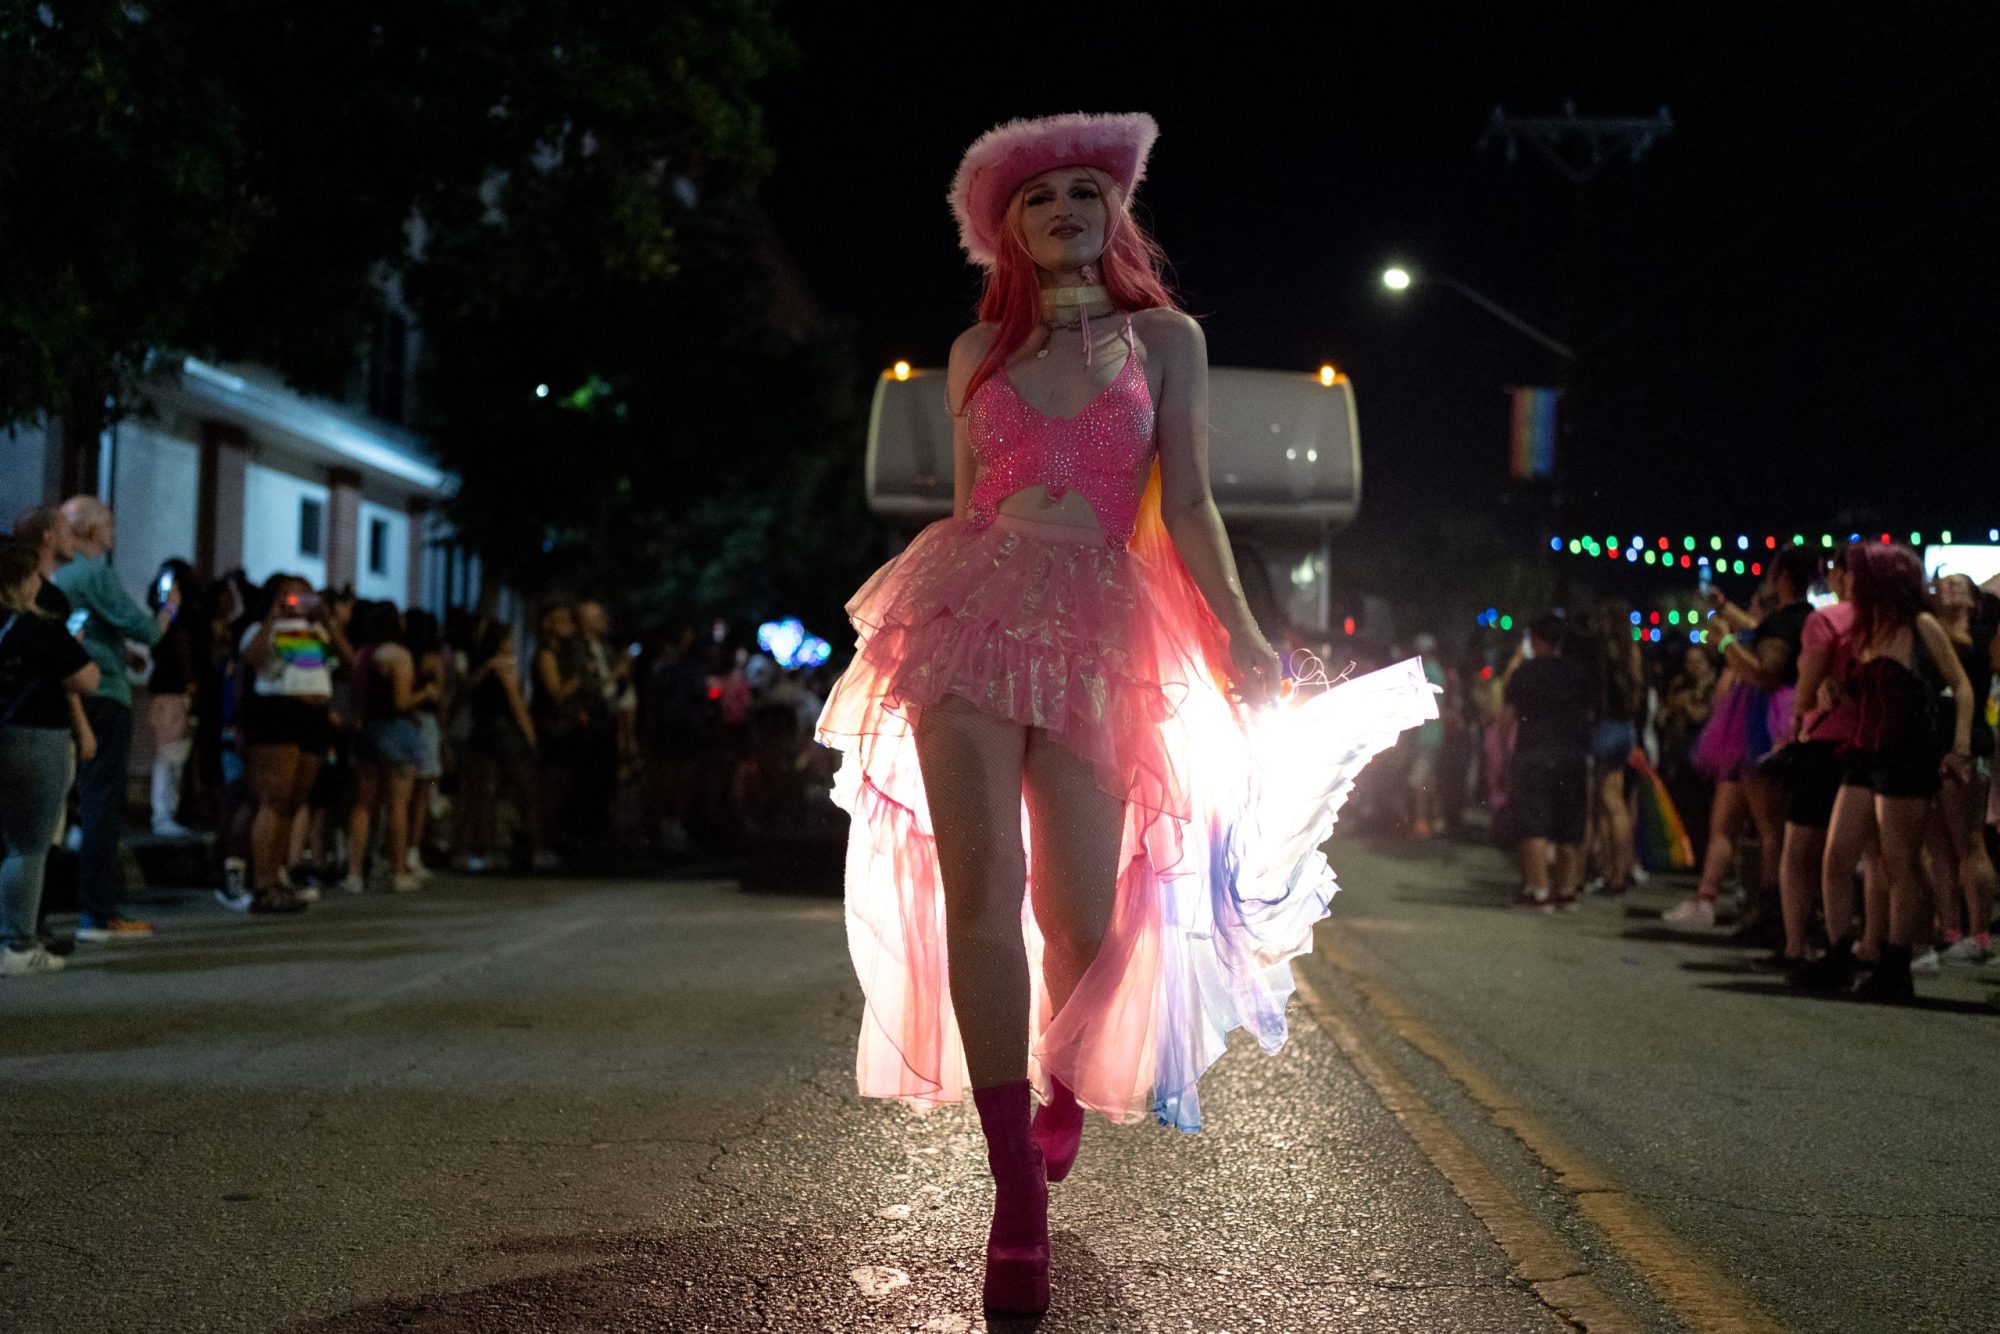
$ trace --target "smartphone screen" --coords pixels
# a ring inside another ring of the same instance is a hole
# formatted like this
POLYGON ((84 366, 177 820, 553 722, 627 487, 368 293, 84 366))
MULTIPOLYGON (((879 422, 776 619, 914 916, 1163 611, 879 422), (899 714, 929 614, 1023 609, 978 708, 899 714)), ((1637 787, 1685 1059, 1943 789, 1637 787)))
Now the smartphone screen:
POLYGON ((89 618, 89 613, 87 609, 77 609, 70 614, 66 621, 67 630, 73 636, 80 636, 89 618))

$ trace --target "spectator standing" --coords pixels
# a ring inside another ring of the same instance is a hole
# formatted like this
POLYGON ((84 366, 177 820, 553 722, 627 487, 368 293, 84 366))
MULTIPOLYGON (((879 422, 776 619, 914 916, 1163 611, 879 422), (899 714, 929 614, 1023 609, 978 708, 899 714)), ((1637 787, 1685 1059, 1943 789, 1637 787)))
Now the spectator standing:
MULTIPOLYGON (((75 556, 74 536, 61 510, 51 505, 24 510, 15 521, 15 539, 36 552, 41 583, 36 599, 37 607, 67 628, 73 608, 65 592, 54 582, 54 573, 75 556)), ((66 794, 75 782, 80 756, 95 754, 96 742, 83 705, 84 694, 72 691, 64 693, 74 745, 69 756, 68 776, 63 786, 66 794)), ((65 954, 75 945, 73 939, 58 940, 44 932, 44 943, 54 951, 65 954)))
POLYGON ((1991 778, 1995 733, 1987 718, 1987 703, 2000 658, 2000 628, 1971 578, 1957 573, 1940 576, 1935 587, 1936 614, 1969 681, 1972 705, 1971 770, 1968 782, 1943 786, 1939 802, 1942 829, 1941 872, 1939 877, 1941 933, 1945 958, 1982 964, 1992 956, 1990 931, 1995 895, 1995 871, 1981 830, 1991 778))
MULTIPOLYGON (((574 612, 568 604, 554 604, 544 611, 539 626, 539 638, 534 661, 534 688, 531 710, 538 747, 542 823, 545 833, 561 840, 563 823, 568 817, 577 773, 586 753, 592 699, 586 663, 574 612)), ((536 869, 554 869, 558 860, 546 848, 535 857, 536 869)))
POLYGON ((46 949, 38 933, 38 919, 47 857, 69 783, 71 754, 69 694, 85 694, 97 688, 101 672, 84 648, 65 632, 64 625, 36 605, 42 579, 38 551, 18 545, 0 546, 0 852, 0 977, 60 972, 64 959, 46 949))
MULTIPOLYGON (((1715 785, 1707 822, 1708 836, 1700 879, 1693 894, 1661 915, 1675 925, 1713 926, 1723 882, 1738 864, 1738 840, 1747 823, 1756 829, 1758 881, 1760 891, 1778 883, 1782 843, 1783 794, 1779 784, 1759 767, 1774 748, 1771 695, 1747 676, 1758 662, 1746 645, 1756 637, 1754 628, 1770 611, 1768 592, 1760 588, 1748 612, 1737 608, 1715 593, 1710 633, 1717 637, 1723 665, 1709 719, 1697 740, 1693 757, 1696 768, 1715 785)), ((1776 732, 1783 736, 1782 717, 1776 732)))
MULTIPOLYGON (((1709 592, 1714 622, 1724 630, 1718 646, 1725 668, 1741 686, 1762 696, 1762 717, 1752 720, 1751 741, 1740 776, 1744 797, 1751 804, 1759 837, 1760 885, 1749 914, 1736 931, 1737 942, 1777 947, 1783 942, 1781 902, 1783 822, 1787 800, 1784 775, 1763 765, 1788 733, 1796 691, 1803 630, 1812 609, 1806 595, 1822 572, 1817 551, 1789 544, 1774 557, 1766 590, 1770 609, 1758 619, 1732 606, 1717 588, 1709 592)), ((1702 893, 1665 915, 1669 921, 1711 926, 1719 880, 1704 877, 1702 893)))
POLYGON ((252 821, 256 809, 247 783, 247 763, 240 731, 244 672, 238 646, 258 596, 239 568, 211 583, 207 602, 200 613, 207 630, 202 634, 195 713, 193 766, 205 808, 214 814, 221 874, 216 896, 228 906, 248 904, 252 821))
POLYGON ((1794 970, 1793 981, 1810 989, 1844 988, 1855 970, 1858 952, 1852 931, 1854 870, 1871 843, 1879 847, 1887 899, 1884 920, 1868 924, 1872 936, 1879 925, 1884 942, 1870 972, 1854 993, 1862 998, 1896 1003, 1913 999, 1912 945, 1924 928, 1926 897, 1920 861, 1925 825, 1942 777, 1960 785, 1970 781, 1972 699, 1969 683, 1946 631, 1926 608, 1921 566, 1912 552, 1898 545, 1857 544, 1849 550, 1849 586, 1855 610, 1841 690, 1854 700, 1854 723, 1828 833, 1822 869, 1823 902, 1832 946, 1822 959, 1794 970), (1936 722, 1938 697, 1918 667, 1926 658, 1951 689, 1955 710, 1946 742, 1936 722))
POLYGON ((585 728, 578 756, 577 779, 572 806, 573 829, 582 846, 601 850, 612 827, 612 810, 616 801, 622 754, 620 702, 631 678, 631 658, 610 641, 610 617, 601 603, 586 600, 577 606, 578 640, 584 672, 585 728))
POLYGON ((1626 790, 1626 774, 1637 737, 1636 723, 1645 685, 1639 649, 1630 632, 1630 603, 1611 597, 1597 603, 1592 616, 1589 663, 1594 721, 1590 737, 1590 757, 1592 765, 1591 822, 1600 849, 1601 889, 1608 895, 1629 891, 1637 861, 1632 813, 1626 790))
MULTIPOLYGON (((155 836, 192 838, 194 832, 178 820, 183 775, 193 750, 190 723, 198 676, 194 638, 205 627, 198 616, 175 616, 153 650, 153 671, 147 683, 149 721, 155 749, 150 788, 151 826, 155 836)), ((158 613, 177 592, 183 606, 194 607, 206 602, 191 564, 172 557, 161 564, 146 592, 147 606, 158 613)))
POLYGON ((511 629, 499 622, 483 626, 470 652, 463 688, 470 718, 458 824, 459 855, 455 863, 459 870, 482 871, 503 860, 497 836, 497 814, 502 791, 511 789, 514 805, 529 835, 531 857, 542 866, 545 850, 536 760, 537 732, 519 684, 516 666, 517 648, 511 629))
POLYGON ((1693 742, 1711 715, 1717 683, 1716 663, 1712 649, 1693 643, 1682 654, 1679 670, 1668 683, 1658 715, 1659 769, 1675 804, 1686 822, 1693 846, 1707 846, 1706 813, 1709 795, 1706 784, 1692 762, 1693 742))
POLYGON ((455 659, 446 649, 437 618, 426 610, 412 609, 404 613, 404 642, 414 660, 419 697, 415 715, 423 746, 423 756, 417 768, 409 802, 409 851, 405 870, 423 880, 429 874, 422 857, 434 792, 445 775, 445 718, 455 706, 455 659), (432 692, 425 698, 426 687, 432 692))
POLYGON ((152 923, 122 915, 123 877, 120 855, 133 731, 131 686, 127 668, 127 639, 156 645, 181 605, 177 590, 153 616, 134 603, 104 559, 116 540, 113 510, 94 497, 77 495, 64 503, 63 513, 74 536, 75 555, 53 575, 81 622, 82 646, 99 668, 99 685, 84 701, 84 710, 96 741, 95 755, 79 766, 81 845, 77 872, 80 915, 77 938, 87 941, 142 940, 153 936, 152 923))
MULTIPOLYGON (((1408 831, 1413 838, 1428 839, 1440 830, 1440 804, 1437 791, 1439 759, 1445 743, 1445 719, 1454 701, 1440 695, 1438 703, 1438 716, 1422 723, 1413 731, 1411 759, 1406 776, 1408 831)), ((1434 635, 1422 631, 1413 640, 1413 651, 1420 656, 1423 674, 1428 683, 1441 689, 1446 685, 1446 675, 1439 657, 1439 645, 1434 635)))
POLYGON ((261 912, 295 912, 306 904, 283 879, 295 821, 315 787, 328 745, 333 656, 351 660, 352 651, 328 607, 302 578, 279 573, 266 582, 264 615, 243 633, 242 652, 248 680, 241 731, 248 751, 249 784, 258 804, 252 827, 252 896, 238 906, 261 912))
MULTIPOLYGON (((1807 962, 1810 924, 1815 906, 1820 900, 1821 872, 1828 830, 1841 782, 1842 757, 1852 740, 1857 719, 1853 700, 1839 690, 1851 649, 1855 607, 1848 597, 1847 567, 1849 547, 1838 552, 1826 579, 1840 601, 1812 612, 1802 627, 1797 679, 1791 704, 1787 744, 1780 753, 1787 789, 1780 873, 1784 939, 1777 961, 1788 970, 1800 968, 1807 962)), ((1831 925, 1835 936, 1845 929, 1846 923, 1831 925)))
POLYGON ((686 822, 698 774, 712 761, 719 734, 719 714, 709 691, 709 675, 692 625, 679 624, 668 632, 650 671, 646 734, 649 753, 647 833, 655 835, 661 852, 683 852, 690 846, 690 836, 686 822))
POLYGON ((1590 675, 1583 664, 1563 655, 1565 627, 1562 617, 1550 613, 1537 619, 1529 631, 1529 656, 1517 655, 1507 670, 1500 725, 1514 733, 1508 800, 1523 881, 1521 904, 1546 909, 1574 907, 1582 876, 1582 849, 1588 814, 1588 778, 1590 675), (1552 896, 1550 878, 1552 849, 1555 882, 1552 896))
POLYGON ((357 731, 354 744, 355 794, 348 820, 347 871, 340 888, 357 894, 365 888, 372 819, 378 807, 383 811, 384 850, 396 893, 415 891, 422 882, 408 870, 409 807, 415 776, 424 758, 424 744, 415 714, 422 703, 437 701, 437 683, 417 684, 414 658, 400 640, 402 626, 397 608, 383 601, 358 602, 350 626, 350 642, 355 645, 352 681, 357 731))

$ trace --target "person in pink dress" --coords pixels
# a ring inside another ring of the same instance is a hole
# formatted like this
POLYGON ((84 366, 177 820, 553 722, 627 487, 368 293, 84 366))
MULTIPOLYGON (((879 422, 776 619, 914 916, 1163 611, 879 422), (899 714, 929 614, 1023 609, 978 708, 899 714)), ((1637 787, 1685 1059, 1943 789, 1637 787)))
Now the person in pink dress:
POLYGON ((1334 885, 1319 847, 1361 766, 1436 709, 1416 660, 1326 690, 1294 690, 1248 606, 1208 478, 1208 369, 1203 333, 1162 284, 1163 255, 1129 211, 1158 128, 1148 114, 1072 114, 1000 124, 969 147, 948 194, 964 250, 987 277, 976 323, 953 343, 945 379, 956 453, 953 514, 924 528, 848 600, 857 651, 818 715, 816 739, 842 752, 832 795, 851 817, 845 892, 849 945, 866 1000, 856 1066, 859 1091, 925 1108, 973 1095, 996 1188, 982 1295, 989 1310, 1038 1313, 1050 1302, 1047 1186, 1070 1172, 1088 1108, 1117 1123, 1148 1118, 1192 1132, 1202 1123, 1196 1083, 1236 1027, 1249 1027, 1267 1052, 1283 1044, 1291 958, 1307 949, 1334 885))

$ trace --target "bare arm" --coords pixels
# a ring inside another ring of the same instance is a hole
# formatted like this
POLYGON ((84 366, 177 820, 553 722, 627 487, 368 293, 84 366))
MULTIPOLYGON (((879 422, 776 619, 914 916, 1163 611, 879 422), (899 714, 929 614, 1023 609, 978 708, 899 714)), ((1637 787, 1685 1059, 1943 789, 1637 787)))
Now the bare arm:
POLYGON ((1767 639, 1759 642, 1754 653, 1739 642, 1730 642, 1723 656, 1736 671, 1739 678, 1762 690, 1769 691, 1776 690, 1782 684, 1784 672, 1793 660, 1793 651, 1789 643, 1778 639, 1767 639))
MULTIPOLYGON (((84 761, 94 759, 97 751, 97 741, 83 705, 83 696, 73 684, 66 692, 67 703, 72 732, 78 747, 78 758, 84 761)), ((72 679, 83 676, 81 669, 72 679)), ((88 690, 95 690, 94 680, 88 690)), ((96 671, 93 663, 91 670, 96 671)))
POLYGON ((954 491, 953 516, 962 519, 968 516, 977 465, 971 445, 966 404, 971 377, 990 346, 993 333, 990 326, 981 324, 965 331, 954 342, 949 354, 947 378, 947 407, 953 414, 954 491))
POLYGON ((1948 634, 1930 613, 1920 613, 1916 621, 1916 629, 1937 670, 1952 690, 1955 712, 1952 755, 1960 758, 1969 757, 1973 704, 1970 681, 1956 655, 1948 634))
POLYGON ((539 649, 535 657, 535 681, 538 689, 548 694, 551 699, 558 703, 565 701, 582 687, 582 676, 565 683, 562 679, 555 655, 550 649, 539 649))
POLYGON ((512 666, 497 666, 492 669, 503 686, 511 713, 517 725, 532 747, 536 742, 535 730, 512 666))
POLYGON ((1819 694, 1828 677, 1831 654, 1826 648, 1807 647, 1802 649, 1799 659, 1799 675, 1791 707, 1791 735, 1794 740, 1802 739, 1802 731, 1805 718, 1817 705, 1819 694))
POLYGON ((1158 432, 1162 489, 1162 518, 1177 550, 1209 606, 1234 639, 1240 632, 1257 628, 1244 596, 1223 523, 1213 501, 1208 464, 1209 428, 1209 372, 1204 333, 1197 322, 1185 315, 1173 314, 1149 323, 1150 344, 1164 361, 1158 432))
POLYGON ((398 713, 407 713, 434 693, 429 685, 420 691, 415 687, 413 663, 407 650, 392 644, 377 650, 375 662, 386 669, 389 675, 393 706, 398 713))

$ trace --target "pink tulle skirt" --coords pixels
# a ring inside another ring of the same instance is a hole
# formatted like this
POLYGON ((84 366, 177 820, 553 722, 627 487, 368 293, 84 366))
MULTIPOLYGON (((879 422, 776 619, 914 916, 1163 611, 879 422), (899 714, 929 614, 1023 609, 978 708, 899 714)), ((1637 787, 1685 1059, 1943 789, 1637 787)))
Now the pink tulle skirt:
MULTIPOLYGON (((848 944, 867 1001, 856 1058, 859 1091, 924 1107, 961 1098, 966 1071, 948 984, 944 907, 934 835, 913 735, 922 709, 953 693, 992 716, 1044 730, 1091 765, 1098 787, 1125 802, 1112 923, 1095 959, 1059 1012, 1041 983, 1041 937, 1025 894, 1021 922, 1030 964, 1030 1077, 1044 1097, 1059 1076, 1084 1104, 1121 1123, 1150 1116, 1190 1131, 1201 1125, 1196 1083, 1236 1027, 1250 1027, 1268 1052, 1285 1041, 1291 958, 1305 950, 1335 888, 1320 848, 1356 773, 1403 730, 1437 714, 1417 661, 1255 710, 1227 698, 1227 639, 1158 524, 1155 487, 1152 515, 1125 549, 1109 547, 1098 531, 1000 516, 983 530, 958 517, 935 521, 868 579, 846 605, 857 634, 856 655, 826 700, 816 739, 843 752, 833 797, 852 817, 845 879, 848 944)), ((1033 830, 1023 809, 1022 839, 1032 849, 1033 830)))

